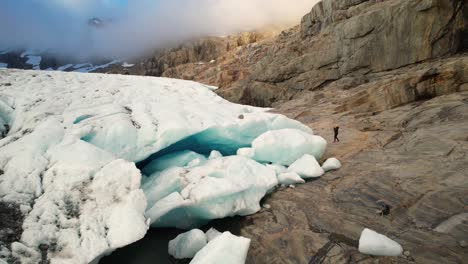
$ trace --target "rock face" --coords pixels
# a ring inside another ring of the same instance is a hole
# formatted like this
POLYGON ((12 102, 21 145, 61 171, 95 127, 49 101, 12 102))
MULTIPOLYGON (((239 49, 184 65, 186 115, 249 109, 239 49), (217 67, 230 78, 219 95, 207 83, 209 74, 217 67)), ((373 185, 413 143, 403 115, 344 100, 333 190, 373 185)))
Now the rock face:
POLYGON ((466 251, 459 244, 468 234, 466 222, 451 220, 467 211, 468 184, 467 173, 468 91, 441 96, 425 101, 419 101, 378 113, 366 112, 336 112, 333 105, 340 100, 315 99, 321 97, 328 98, 345 96, 346 91, 330 91, 320 95, 315 91, 299 100, 293 100, 279 107, 277 111, 287 114, 314 127, 317 134, 333 139, 333 122, 341 123, 341 142, 331 145, 325 154, 325 158, 334 156, 345 162, 340 170, 328 173, 320 179, 299 186, 294 190, 285 188, 264 201, 273 209, 243 219, 240 235, 253 239, 247 263, 376 263, 463 263, 468 256, 466 251), (411 257, 386 258, 366 257, 357 251, 359 235, 366 226, 385 234, 411 252, 411 257), (379 216, 378 200, 383 200, 392 207, 388 216, 379 216), (440 224, 450 227, 441 232, 434 231, 440 224))
POLYGON ((112 65, 111 67, 100 69, 96 72, 109 73, 126 73, 134 75, 147 75, 151 76, 176 78, 190 80, 200 81, 204 83, 211 83, 221 87, 228 85, 236 81, 243 79, 250 73, 246 69, 260 59, 257 57, 251 58, 247 61, 245 57, 257 51, 257 46, 264 41, 272 38, 277 35, 278 29, 270 29, 261 31, 246 32, 224 37, 206 37, 190 40, 182 44, 172 47, 157 49, 152 55, 141 58, 135 67, 125 69, 118 65, 112 65))
POLYGON ((350 88, 375 80, 387 72, 420 62, 460 53, 467 50, 467 7, 464 1, 439 0, 429 1, 361 1, 326 0, 317 4, 302 20, 300 28, 293 30, 287 38, 277 38, 275 44, 268 48, 263 59, 254 65, 249 81, 243 86, 232 85, 244 95, 239 99, 246 103, 268 106, 277 101, 287 99, 300 91, 321 89, 331 85, 335 85, 350 88))

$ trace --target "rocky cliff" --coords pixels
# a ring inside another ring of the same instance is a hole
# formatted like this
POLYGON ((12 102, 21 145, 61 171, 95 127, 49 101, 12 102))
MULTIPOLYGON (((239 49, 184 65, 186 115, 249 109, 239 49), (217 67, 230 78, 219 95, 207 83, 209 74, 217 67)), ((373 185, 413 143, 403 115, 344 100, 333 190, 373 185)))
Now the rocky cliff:
POLYGON ((381 79, 381 76, 392 74, 390 71, 426 61, 450 56, 467 50, 467 6, 465 1, 435 0, 421 1, 371 1, 356 0, 352 1, 326 0, 317 4, 302 20, 300 27, 284 38, 279 37, 274 44, 267 49, 265 57, 253 66, 251 75, 247 83, 241 86, 234 84, 232 94, 242 94, 240 101, 267 106, 277 101, 287 99, 301 91, 322 89, 328 86, 338 86, 348 89, 381 79))

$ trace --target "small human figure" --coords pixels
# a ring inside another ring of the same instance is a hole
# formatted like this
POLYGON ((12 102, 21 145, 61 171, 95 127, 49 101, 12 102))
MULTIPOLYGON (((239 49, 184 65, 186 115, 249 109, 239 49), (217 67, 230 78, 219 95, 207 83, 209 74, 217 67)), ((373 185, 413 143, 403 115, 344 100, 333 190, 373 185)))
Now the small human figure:
POLYGON ((333 128, 334 132, 334 142, 333 140, 334 144, 336 142, 340 142, 340 140, 338 138, 339 130, 339 126, 336 126, 333 128))

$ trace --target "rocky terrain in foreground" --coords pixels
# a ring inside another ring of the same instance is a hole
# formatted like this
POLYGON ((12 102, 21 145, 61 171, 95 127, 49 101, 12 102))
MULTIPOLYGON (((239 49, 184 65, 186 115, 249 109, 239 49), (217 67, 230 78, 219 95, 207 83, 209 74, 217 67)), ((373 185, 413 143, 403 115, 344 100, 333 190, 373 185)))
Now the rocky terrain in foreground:
POLYGON ((234 83, 227 89, 221 89, 220 93, 232 100, 264 106, 274 105, 276 110, 315 128, 315 132, 333 141, 332 127, 337 124, 341 125, 341 143, 331 143, 326 157, 335 156, 343 161, 343 168, 314 182, 275 193, 264 201, 272 207, 242 221, 241 235, 253 238, 248 263, 463 263, 468 256, 466 246, 468 235, 468 105, 467 6, 465 1, 334 1, 320 2, 303 20, 300 27, 290 31, 288 37, 279 36, 273 45, 266 48, 265 56, 251 68, 252 75, 240 84, 234 83), (406 255, 396 258, 380 258, 367 256, 357 253, 358 236, 365 226, 386 234, 403 245, 406 255), (388 216, 377 215, 379 200, 385 200, 392 208, 388 216))

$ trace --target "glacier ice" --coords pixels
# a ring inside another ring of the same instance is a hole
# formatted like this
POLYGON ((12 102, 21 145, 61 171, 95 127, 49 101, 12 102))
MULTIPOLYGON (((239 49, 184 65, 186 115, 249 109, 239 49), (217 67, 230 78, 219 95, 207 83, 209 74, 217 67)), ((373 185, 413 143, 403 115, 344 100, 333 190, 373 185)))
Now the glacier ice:
POLYGON ((197 252, 207 245, 207 237, 204 232, 198 229, 193 229, 189 231, 179 235, 174 239, 170 241, 168 247, 168 251, 170 255, 177 259, 182 259, 193 258, 197 252))
POLYGON ((148 205, 152 205, 163 198, 175 192, 181 192, 184 187, 189 183, 184 177, 188 170, 178 167, 173 167, 161 172, 157 172, 153 174, 149 177, 145 178, 142 183, 142 188, 147 198, 148 205))
POLYGON ((306 154, 292 164, 291 165, 288 169, 288 170, 296 173, 300 175, 304 179, 321 177, 325 172, 324 171, 314 156, 307 154, 306 154))
POLYGON ((323 139, 312 135, 311 129, 299 122, 278 114, 268 113, 265 109, 234 104, 217 96, 210 87, 195 82, 151 77, 31 71, 0 69, 2 80, 12 86, 0 86, 0 173, 0 201, 17 205, 24 214, 23 233, 10 252, 25 263, 33 262, 40 244, 60 245, 48 253, 51 263, 90 263, 119 248, 141 239, 147 231, 149 218, 152 226, 173 226, 183 228, 195 227, 214 219, 228 216, 252 214, 260 210, 259 201, 278 184, 278 177, 286 168, 275 165, 262 165, 260 161, 288 165, 305 153, 321 156, 326 144, 323 139), (252 159, 235 155, 240 148, 252 148, 261 153, 279 151, 279 157, 252 159), (265 134, 269 131, 287 132, 288 144, 275 146, 264 144, 265 134), (294 158, 287 158, 288 150, 294 158))
POLYGON ((289 165, 306 154, 313 155, 316 159, 320 159, 324 153, 327 143, 323 137, 312 135, 312 131, 306 131, 287 128, 289 129, 284 129, 268 131, 261 135, 252 142, 252 147, 255 154, 254 159, 261 162, 270 162, 282 165, 289 165))
POLYGON ((283 173, 287 172, 287 168, 284 166, 276 164, 266 164, 266 166, 274 170, 278 175, 283 173))
POLYGON ((329 158, 323 163, 322 167, 325 172, 333 170, 337 170, 337 169, 341 168, 342 164, 341 163, 338 159, 334 158, 329 158))
POLYGON ((305 183, 305 180, 300 177, 296 172, 286 172, 278 175, 278 180, 280 184, 288 185, 295 184, 301 184, 305 183))
POLYGON ((362 232, 359 241, 359 252, 370 255, 379 256, 398 256, 402 254, 403 250, 401 245, 385 236, 378 233, 372 230, 365 228, 362 232))
POLYGON ((239 156, 229 156, 213 160, 210 160, 202 166, 187 169, 174 174, 174 178, 179 177, 184 186, 153 204, 149 203, 147 215, 151 219, 153 227, 174 227, 186 229, 202 225, 213 219, 224 218, 229 216, 254 214, 260 210, 259 201, 278 184, 276 173, 271 169, 250 159, 239 156))
POLYGON ((212 240, 203 248, 197 253, 190 263, 193 264, 215 264, 219 263, 228 264, 241 264, 245 263, 245 262, 250 244, 250 239, 233 235, 229 232, 225 232, 212 240))
POLYGON ((220 158, 224 156, 219 152, 220 151, 214 150, 212 151, 211 151, 209 156, 208 159, 211 159, 209 160, 220 158))
POLYGON ((179 152, 171 153, 154 160, 144 167, 142 171, 144 174, 149 175, 155 172, 163 171, 166 169, 173 167, 184 167, 189 166, 191 162, 198 159, 200 164, 201 163, 207 160, 204 156, 192 151, 188 150, 184 150, 179 152))
POLYGON ((255 154, 253 149, 251 148, 241 148, 237 150, 237 155, 240 156, 246 157, 249 158, 253 158, 255 154))
POLYGON ((212 240, 222 234, 222 233, 215 229, 215 228, 211 228, 204 234, 206 234, 208 242, 212 240))

